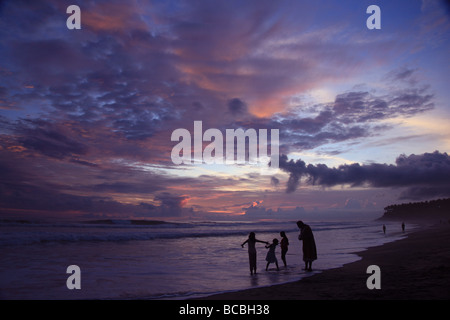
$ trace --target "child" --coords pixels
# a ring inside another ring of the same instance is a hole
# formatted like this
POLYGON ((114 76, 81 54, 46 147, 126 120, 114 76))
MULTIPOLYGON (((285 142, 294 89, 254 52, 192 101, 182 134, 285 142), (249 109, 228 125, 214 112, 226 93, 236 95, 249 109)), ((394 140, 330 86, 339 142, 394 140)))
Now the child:
POLYGON ((267 261, 266 270, 267 272, 269 264, 275 262, 278 271, 279 269, 277 259, 275 255, 275 249, 278 244, 278 239, 273 239, 273 243, 269 245, 265 245, 267 246, 265 247, 269 249, 267 253, 266 260, 267 261))
POLYGON ((240 246, 244 247, 245 244, 248 243, 248 250, 250 269, 251 275, 256 274, 257 266, 256 262, 257 258, 256 250, 255 246, 256 242, 260 242, 262 243, 269 244, 268 242, 257 240, 254 232, 250 232, 248 239, 240 246))
POLYGON ((286 254, 288 250, 289 241, 284 231, 280 232, 280 234, 282 238, 280 243, 281 251, 281 258, 283 262, 285 267, 287 266, 286 259, 286 254))

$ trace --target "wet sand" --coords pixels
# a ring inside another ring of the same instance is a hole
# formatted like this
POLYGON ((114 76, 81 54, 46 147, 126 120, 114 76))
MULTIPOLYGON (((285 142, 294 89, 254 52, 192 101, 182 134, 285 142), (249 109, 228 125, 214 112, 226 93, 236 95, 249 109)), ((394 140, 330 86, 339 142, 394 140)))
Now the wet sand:
MULTIPOLYGON (((406 299, 433 300, 450 299, 450 224, 439 224, 432 226, 423 226, 403 239, 357 253, 362 259, 339 268, 327 270, 295 282, 267 287, 250 289, 214 295, 200 299, 205 300, 344 300, 402 300, 406 299), (376 265, 380 267, 381 273, 381 289, 368 289, 366 283, 369 276, 366 268, 371 265, 376 265)), ((320 265, 320 259, 314 265, 320 265)))

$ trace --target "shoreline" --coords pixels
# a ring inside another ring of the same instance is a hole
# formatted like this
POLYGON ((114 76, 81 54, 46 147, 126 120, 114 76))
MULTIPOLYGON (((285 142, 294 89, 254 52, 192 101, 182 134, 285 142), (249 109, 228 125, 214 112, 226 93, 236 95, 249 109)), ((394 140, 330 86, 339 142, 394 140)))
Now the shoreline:
POLYGON ((450 224, 439 224, 431 225, 421 224, 418 228, 408 233, 405 238, 390 242, 359 252, 355 252, 361 259, 333 269, 329 269, 293 282, 257 288, 253 288, 231 292, 221 293, 194 299, 195 300, 408 300, 441 300, 450 298, 450 228, 450 224), (369 275, 366 268, 371 265, 378 265, 381 272, 381 289, 368 290, 366 283, 369 275))

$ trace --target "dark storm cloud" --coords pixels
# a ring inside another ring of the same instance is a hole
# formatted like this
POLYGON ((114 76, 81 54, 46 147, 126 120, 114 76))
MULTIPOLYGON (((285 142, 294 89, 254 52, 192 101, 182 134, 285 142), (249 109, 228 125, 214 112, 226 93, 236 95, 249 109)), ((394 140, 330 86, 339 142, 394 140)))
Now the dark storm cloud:
POLYGON ((121 166, 105 168, 98 166, 90 166, 90 172, 84 169, 68 163, 60 167, 59 160, 42 158, 35 160, 35 167, 21 156, 15 155, 4 150, 0 150, 0 174, 2 178, 0 182, 0 208, 6 212, 10 210, 26 210, 51 212, 62 215, 66 212, 74 212, 101 215, 132 215, 137 217, 168 216, 178 216, 187 210, 183 207, 189 197, 172 194, 163 190, 168 186, 187 183, 187 179, 182 178, 172 181, 162 176, 121 166), (111 194, 119 194, 132 199, 137 196, 151 197, 155 194, 154 200, 133 204, 114 199, 111 194), (79 175, 76 179, 76 184, 67 183, 65 179, 71 179, 71 175, 79 175), (102 180, 106 182, 94 184, 93 182, 102 180))
POLYGON ((161 211, 162 215, 177 216, 181 216, 183 207, 186 201, 189 197, 185 196, 174 195, 167 192, 162 192, 164 193, 157 194, 155 198, 155 200, 160 201, 160 205, 159 208, 161 211))
POLYGON ((55 190, 32 186, 23 186, 5 185, 0 186, 7 188, 8 192, 2 192, 0 199, 3 210, 8 210, 12 209, 19 210, 38 210, 56 212, 78 212, 101 213, 125 213, 130 212, 130 207, 119 202, 115 201, 108 197, 80 196, 59 192, 55 192, 55 190))
POLYGON ((363 165, 357 163, 342 165, 336 168, 331 168, 324 164, 308 165, 302 160, 295 161, 291 160, 288 161, 287 156, 283 155, 280 159, 280 169, 290 174, 287 184, 286 193, 294 192, 300 184, 303 177, 307 185, 317 185, 325 187, 332 187, 338 185, 349 185, 352 187, 364 186, 380 188, 387 187, 404 187, 409 188, 401 194, 403 198, 417 198, 421 196, 428 196, 432 195, 437 196, 445 194, 450 189, 450 158, 447 153, 441 153, 437 151, 431 153, 425 153, 421 155, 402 155, 397 158, 395 165, 381 164, 374 163, 363 165))
POLYGON ((227 106, 228 104, 228 109, 233 116, 245 114, 248 112, 246 103, 243 101, 237 98, 235 98, 230 100, 229 100, 227 106))
POLYGON ((446 9, 447 15, 449 15, 450 17, 450 1, 448 0, 441 0, 441 4, 442 2, 443 4, 446 9))
MULTIPOLYGON (((62 215, 66 212, 79 212, 100 215, 132 215, 138 217, 149 217, 156 216, 161 217, 166 216, 180 216, 182 212, 182 202, 183 198, 177 198, 177 196, 172 196, 172 201, 164 200, 161 205, 143 202, 139 204, 126 204, 106 196, 80 196, 62 192, 58 192, 55 188, 50 188, 9 184, 0 183, 0 203, 4 211, 12 210, 26 210, 52 212, 62 215)), ((166 198, 170 197, 166 195, 166 198)))
MULTIPOLYGON (((109 183, 107 182, 91 186, 92 190, 96 192, 104 192, 108 193, 110 192, 114 193, 133 194, 151 194, 162 189, 160 186, 155 185, 154 181, 142 182, 128 182, 116 181, 109 183)), ((87 185, 85 188, 88 189, 87 185)))
MULTIPOLYGON (((123 211, 123 206, 107 197, 95 196, 82 196, 70 194, 63 191, 68 188, 62 184, 61 185, 47 181, 45 177, 39 176, 39 172, 33 170, 20 158, 15 159, 11 157, 0 159, 0 173, 2 176, 0 183, 0 207, 4 210, 39 210, 56 212, 71 211, 94 212, 100 211, 104 212, 115 207, 114 212, 123 211)), ((5 156, 4 151, 1 156, 5 156)))
POLYGON ((449 197, 450 193, 450 186, 442 186, 440 187, 415 187, 409 188, 404 191, 400 194, 399 199, 404 200, 402 199, 411 200, 420 200, 441 197, 445 198, 449 197))
POLYGON ((82 155, 86 154, 88 147, 82 143, 75 140, 61 132, 60 128, 44 121, 36 120, 23 120, 18 126, 17 131, 22 136, 17 140, 26 148, 31 149, 50 157, 61 159, 75 155, 82 155))
POLYGON ((271 185, 276 186, 274 187, 278 186, 280 181, 279 180, 279 179, 273 176, 271 178, 271 185))

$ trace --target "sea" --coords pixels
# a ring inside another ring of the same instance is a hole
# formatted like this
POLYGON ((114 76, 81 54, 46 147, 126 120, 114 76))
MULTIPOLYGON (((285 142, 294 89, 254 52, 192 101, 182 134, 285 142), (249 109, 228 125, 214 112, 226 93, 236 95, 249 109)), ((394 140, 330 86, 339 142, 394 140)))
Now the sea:
POLYGON ((318 258, 313 264, 313 272, 303 271, 301 243, 298 239, 299 231, 295 221, 190 221, 178 222, 112 219, 63 222, 34 221, 2 219, 0 223, 0 299, 40 300, 79 299, 156 299, 163 300, 197 298, 214 294, 296 281, 328 269, 337 268, 361 258, 354 253, 405 237, 415 226, 407 226, 407 232, 402 232, 400 224, 396 222, 364 221, 305 221, 312 228, 317 246, 318 258), (279 245, 276 249, 279 271, 273 263, 266 272, 266 250, 264 243, 257 243, 257 275, 250 275, 247 246, 241 247, 250 232, 255 232, 257 240, 272 242, 274 238, 281 240, 280 231, 285 231, 290 243, 286 258, 287 266, 281 261, 279 245), (79 289, 69 289, 68 280, 73 274, 68 267, 74 265, 79 267, 79 289), (386 234, 382 228, 382 224, 386 224, 386 234))

